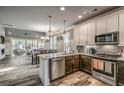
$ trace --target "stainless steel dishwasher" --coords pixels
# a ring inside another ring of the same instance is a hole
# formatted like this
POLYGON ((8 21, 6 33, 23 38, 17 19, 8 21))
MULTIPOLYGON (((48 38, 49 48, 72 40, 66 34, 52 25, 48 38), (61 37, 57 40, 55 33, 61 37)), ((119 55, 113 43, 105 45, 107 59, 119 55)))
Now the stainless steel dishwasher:
POLYGON ((52 59, 51 66, 51 80, 54 80, 61 77, 65 75, 65 58, 63 57, 59 57, 61 58, 52 59))

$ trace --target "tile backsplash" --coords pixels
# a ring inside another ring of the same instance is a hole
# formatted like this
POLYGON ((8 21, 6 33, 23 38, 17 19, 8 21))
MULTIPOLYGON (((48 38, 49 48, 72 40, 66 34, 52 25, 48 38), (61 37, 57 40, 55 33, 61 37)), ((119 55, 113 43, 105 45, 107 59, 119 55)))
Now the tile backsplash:
POLYGON ((97 51, 100 52, 120 52, 120 51, 117 45, 97 45, 97 51))

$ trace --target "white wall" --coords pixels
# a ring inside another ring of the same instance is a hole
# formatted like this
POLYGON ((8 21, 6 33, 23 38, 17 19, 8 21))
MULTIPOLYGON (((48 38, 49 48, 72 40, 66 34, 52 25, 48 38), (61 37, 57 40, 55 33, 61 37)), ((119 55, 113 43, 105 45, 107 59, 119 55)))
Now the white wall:
POLYGON ((49 49, 49 45, 50 47, 49 42, 45 42, 45 46, 44 44, 45 48, 44 46, 45 49, 49 49))
MULTIPOLYGON (((1 55, 1 49, 5 48, 5 44, 0 44, 0 59, 1 61, 4 57, 5 59, 5 54, 3 55, 1 55)), ((4 36, 5 38, 5 33, 4 29, 0 27, 0 35, 4 36)))
POLYGON ((12 41, 10 37, 6 37, 5 44, 5 55, 10 56, 12 55, 12 41))

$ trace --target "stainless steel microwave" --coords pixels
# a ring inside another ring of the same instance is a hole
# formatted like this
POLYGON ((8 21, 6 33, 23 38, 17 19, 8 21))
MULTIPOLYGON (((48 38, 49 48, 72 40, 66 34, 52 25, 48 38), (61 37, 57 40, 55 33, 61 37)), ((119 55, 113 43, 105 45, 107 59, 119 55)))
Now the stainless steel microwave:
POLYGON ((111 33, 107 33, 95 36, 95 43, 98 44, 118 44, 119 42, 119 32, 113 32, 111 33))

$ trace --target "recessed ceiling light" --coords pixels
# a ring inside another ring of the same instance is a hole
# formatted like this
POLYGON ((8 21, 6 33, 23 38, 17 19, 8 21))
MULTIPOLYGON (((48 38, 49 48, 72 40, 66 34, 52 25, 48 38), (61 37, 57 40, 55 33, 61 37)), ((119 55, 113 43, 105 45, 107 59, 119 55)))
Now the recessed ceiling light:
POLYGON ((65 10, 65 7, 60 7, 60 10, 63 11, 65 10))
POLYGON ((82 15, 79 15, 78 17, 79 19, 82 18, 82 15))

